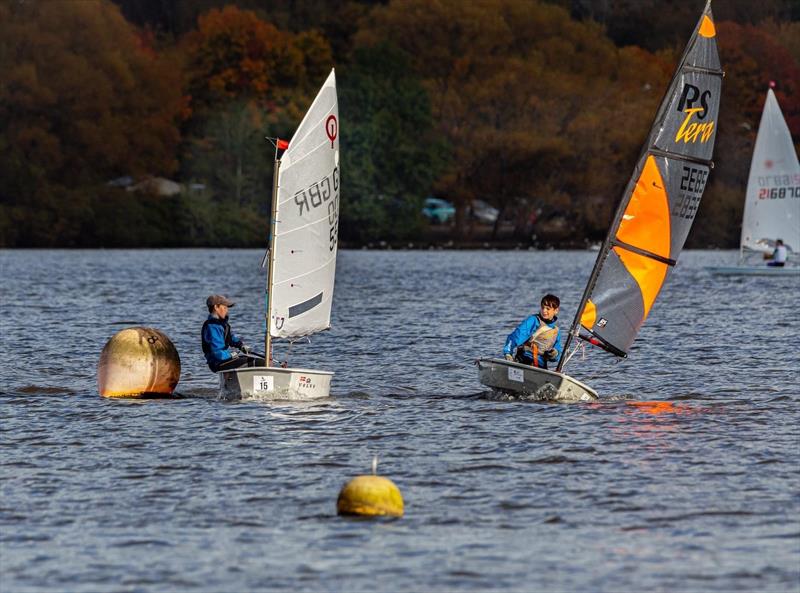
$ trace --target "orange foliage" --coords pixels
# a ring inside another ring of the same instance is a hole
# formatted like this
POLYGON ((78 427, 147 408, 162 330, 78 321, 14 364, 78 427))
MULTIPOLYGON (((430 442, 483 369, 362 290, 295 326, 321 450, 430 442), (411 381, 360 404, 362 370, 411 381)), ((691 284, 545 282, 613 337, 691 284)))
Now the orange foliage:
POLYGON ((641 50, 617 49, 595 23, 573 21, 566 10, 545 2, 517 2, 513 0, 486 0, 466 3, 459 0, 395 0, 375 10, 356 38, 357 45, 370 46, 386 39, 405 51, 428 89, 440 133, 448 140, 454 151, 451 168, 439 181, 441 192, 463 204, 471 198, 483 197, 498 206, 537 202, 577 214, 584 207, 594 227, 605 229, 614 205, 627 179, 669 76, 662 61, 641 50), (564 194, 572 196, 573 204, 564 204, 564 194), (594 197, 599 196, 604 205, 599 208, 594 197))
POLYGON ((116 6, 106 0, 90 2, 62 2, 18 3, 12 7, 0 6, 0 68, 4 73, 4 84, 0 85, 0 133, 28 167, 41 171, 51 180, 71 183, 114 175, 144 173, 169 173, 177 167, 174 151, 179 139, 176 119, 181 110, 180 81, 176 68, 159 57, 132 26, 124 20, 116 6))
POLYGON ((187 60, 188 85, 193 105, 202 112, 215 106, 243 96, 265 107, 276 100, 283 102, 286 86, 305 91, 311 86, 319 84, 321 76, 330 69, 332 60, 328 42, 319 35, 308 32, 295 35, 279 30, 272 24, 259 18, 255 13, 229 5, 221 9, 213 9, 199 17, 197 30, 186 35, 182 44, 187 60))
POLYGON ((724 83, 724 109, 743 119, 731 123, 735 125, 745 122, 750 123, 754 134, 759 122, 767 88, 771 80, 776 82, 775 94, 794 138, 800 138, 800 66, 789 50, 772 34, 768 26, 741 25, 731 22, 718 23, 719 52, 726 75, 724 83))

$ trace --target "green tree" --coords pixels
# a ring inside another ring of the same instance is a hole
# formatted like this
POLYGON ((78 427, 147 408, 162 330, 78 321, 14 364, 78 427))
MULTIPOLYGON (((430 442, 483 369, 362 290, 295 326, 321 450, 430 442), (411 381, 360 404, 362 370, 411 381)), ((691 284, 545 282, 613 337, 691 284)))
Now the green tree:
POLYGON ((193 179, 200 179, 211 185, 215 194, 223 201, 239 206, 256 205, 262 213, 268 211, 272 162, 268 143, 265 139, 266 131, 264 127, 263 112, 252 102, 241 100, 230 103, 227 109, 215 113, 208 121, 203 136, 192 140, 191 148, 192 154, 187 171, 193 179))
POLYGON ((436 138, 427 93, 409 67, 409 58, 395 47, 384 43, 371 47, 362 47, 355 52, 352 64, 342 70, 339 77, 340 99, 340 113, 342 117, 342 199, 340 233, 344 240, 363 242, 381 239, 389 240, 413 238, 421 232, 423 220, 421 215, 422 201, 442 167, 446 154, 446 146, 436 138))

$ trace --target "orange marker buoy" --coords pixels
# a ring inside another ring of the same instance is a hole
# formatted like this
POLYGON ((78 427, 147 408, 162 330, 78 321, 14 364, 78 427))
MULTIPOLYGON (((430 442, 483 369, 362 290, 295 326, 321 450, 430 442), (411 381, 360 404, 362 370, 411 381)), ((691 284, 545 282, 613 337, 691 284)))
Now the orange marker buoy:
POLYGON ((380 476, 374 475, 377 467, 377 456, 373 461, 373 475, 365 475, 357 476, 345 484, 339 494, 337 501, 337 514, 342 515, 383 516, 402 517, 404 512, 404 502, 399 489, 390 479, 380 476))
POLYGON ((145 327, 134 327, 124 329, 116 334, 107 342, 100 355, 97 377, 100 396, 114 398, 118 397, 133 398, 154 395, 168 396, 172 394, 179 380, 181 367, 178 352, 169 338, 159 330, 145 327))

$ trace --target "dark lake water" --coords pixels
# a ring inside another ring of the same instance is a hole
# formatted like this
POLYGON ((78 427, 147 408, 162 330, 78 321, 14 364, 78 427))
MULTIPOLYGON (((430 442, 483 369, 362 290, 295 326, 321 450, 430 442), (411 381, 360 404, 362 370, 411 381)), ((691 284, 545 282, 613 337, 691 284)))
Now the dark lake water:
POLYGON ((656 304, 628 359, 620 362, 595 349, 575 358, 566 370, 601 393, 600 403, 567 405, 497 399, 481 388, 473 362, 478 356, 499 355, 505 337, 548 291, 562 296, 562 325, 569 325, 596 254, 588 252, 340 252, 332 329, 292 348, 291 364, 336 371, 330 399, 316 402, 225 402, 215 399, 216 377, 205 367, 198 338, 207 294, 222 292, 238 302, 231 315, 233 329, 253 345, 263 340, 263 274, 259 251, 217 250, 95 251, 0 251, 3 350, 8 358, 0 373, 0 581, 1 591, 537 591, 800 591, 800 425, 798 278, 716 278, 703 267, 735 262, 735 252, 686 252, 656 304), (95 371, 100 351, 111 336, 130 324, 156 327, 171 336, 183 361, 179 400, 113 401, 98 396, 95 371), (369 472, 373 455, 380 456, 379 473, 391 478, 403 492, 407 514, 400 520, 358 520, 336 517, 338 489, 352 476, 369 472))

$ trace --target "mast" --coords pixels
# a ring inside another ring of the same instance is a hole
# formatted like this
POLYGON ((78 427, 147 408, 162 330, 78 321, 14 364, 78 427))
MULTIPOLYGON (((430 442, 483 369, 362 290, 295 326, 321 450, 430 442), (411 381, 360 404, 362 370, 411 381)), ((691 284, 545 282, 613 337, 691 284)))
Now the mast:
POLYGON ((266 289, 266 309, 265 313, 266 321, 265 344, 265 365, 268 367, 272 366, 272 348, 270 328, 271 322, 271 298, 273 286, 274 260, 275 248, 277 209, 280 160, 278 157, 278 147, 276 142, 273 176, 273 184, 271 210, 270 225, 270 240, 268 262, 268 275, 266 289))

